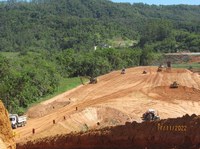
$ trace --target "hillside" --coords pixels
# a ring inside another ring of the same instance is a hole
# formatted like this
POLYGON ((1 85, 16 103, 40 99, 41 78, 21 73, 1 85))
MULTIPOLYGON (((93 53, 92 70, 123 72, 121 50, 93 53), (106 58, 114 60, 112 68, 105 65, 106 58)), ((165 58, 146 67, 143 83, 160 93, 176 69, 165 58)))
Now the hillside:
POLYGON ((199 100, 200 92, 200 80, 199 75, 184 69, 172 69, 171 71, 157 72, 157 67, 136 67, 134 68, 127 69, 126 74, 122 75, 119 71, 114 71, 108 74, 98 77, 99 81, 97 84, 88 84, 77 88, 69 92, 67 92, 48 101, 46 101, 30 109, 27 114, 30 118, 26 126, 15 130, 21 136, 17 138, 16 137, 18 144, 25 143, 30 140, 36 140, 45 137, 54 136, 58 134, 67 134, 72 131, 81 132, 85 132, 89 130, 103 128, 109 126, 123 125, 126 122, 130 122, 134 121, 141 122, 141 116, 147 109, 152 108, 158 110, 161 119, 181 117, 186 114, 190 115, 194 113, 198 115, 200 114, 199 106, 200 102, 199 100), (176 89, 169 88, 170 84, 175 80, 181 85, 176 89), (34 128, 36 133, 33 136, 31 130, 34 128), (148 74, 141 74, 145 69, 148 74), (53 120, 55 120, 55 124, 53 124, 53 120))
MULTIPOLYGON (((94 45, 101 47, 111 44, 107 41, 118 37, 126 39, 139 41, 146 33, 144 31, 148 32, 148 28, 152 31, 160 30, 158 34, 162 34, 156 40, 157 43, 154 48, 166 52, 170 51, 183 50, 199 51, 199 36, 200 28, 199 24, 200 6, 179 5, 169 6, 146 5, 141 3, 132 5, 127 3, 114 3, 108 0, 57 0, 33 0, 31 3, 10 1, 6 4, 0 3, 1 26, 0 31, 0 51, 24 51, 53 50, 60 50, 72 48, 78 50, 86 50, 93 49, 94 45), (167 37, 167 40, 163 40, 165 36, 167 37)), ((155 35, 150 36, 155 38, 155 35)))

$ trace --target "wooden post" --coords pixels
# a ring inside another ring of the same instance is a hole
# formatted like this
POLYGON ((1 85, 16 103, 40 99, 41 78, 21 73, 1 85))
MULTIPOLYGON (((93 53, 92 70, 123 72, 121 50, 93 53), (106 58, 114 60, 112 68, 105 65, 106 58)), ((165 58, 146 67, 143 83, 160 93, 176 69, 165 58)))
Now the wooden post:
POLYGON ((35 134, 35 129, 33 127, 32 131, 32 134, 35 134))

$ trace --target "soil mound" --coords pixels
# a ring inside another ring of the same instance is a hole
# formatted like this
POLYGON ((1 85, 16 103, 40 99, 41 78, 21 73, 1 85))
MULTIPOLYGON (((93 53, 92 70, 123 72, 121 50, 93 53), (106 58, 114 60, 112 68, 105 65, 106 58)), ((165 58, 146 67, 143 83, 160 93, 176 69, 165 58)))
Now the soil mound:
POLYGON ((190 116, 186 115, 181 118, 169 119, 153 122, 145 122, 141 123, 133 122, 132 123, 128 122, 124 125, 113 127, 109 127, 99 130, 89 131, 85 133, 81 133, 73 134, 73 133, 66 135, 60 135, 53 137, 49 137, 39 140, 32 142, 28 142, 22 145, 18 144, 16 149, 27 149, 25 148, 34 149, 41 149, 45 148, 52 149, 107 149, 111 148, 114 149, 131 149, 135 148, 140 149, 148 148, 153 149, 169 149, 173 148, 180 149, 198 149, 200 146, 200 126, 199 128, 200 122, 200 117, 194 115, 190 116))
POLYGON ((159 86, 154 88, 150 91, 149 96, 155 99, 162 100, 166 100, 167 98, 167 101, 179 100, 194 101, 199 101, 200 94, 200 90, 192 87, 180 86, 177 87, 179 88, 172 88, 164 86, 159 86))
POLYGON ((8 113, 4 106, 2 102, 0 100, 0 149, 4 149, 8 148, 9 149, 15 149, 16 145, 15 147, 15 144, 13 136, 12 129, 10 124, 9 117, 8 113))

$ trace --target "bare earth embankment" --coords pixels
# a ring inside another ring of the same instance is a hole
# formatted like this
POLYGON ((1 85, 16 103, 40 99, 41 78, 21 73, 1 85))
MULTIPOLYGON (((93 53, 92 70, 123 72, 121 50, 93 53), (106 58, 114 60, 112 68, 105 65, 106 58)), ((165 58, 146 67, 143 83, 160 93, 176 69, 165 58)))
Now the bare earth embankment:
POLYGON ((11 126, 9 121, 9 117, 8 113, 0 99, 0 149, 15 149, 16 147, 15 140, 14 142, 14 137, 13 135, 11 126))
MULTIPOLYGON (((108 126, 113 126, 122 125, 128 122, 132 122, 134 121, 141 122, 140 116, 148 109, 151 108, 158 110, 161 119, 174 118, 181 117, 186 114, 192 115, 194 113, 200 116, 200 77, 197 73, 193 73, 187 70, 181 69, 172 69, 171 71, 157 72, 157 67, 138 67, 134 68, 126 69, 126 74, 122 75, 119 70, 112 72, 106 75, 100 76, 97 84, 89 84, 82 86, 58 96, 55 98, 40 104, 30 109, 27 114, 30 118, 26 126, 18 129, 16 131, 19 135, 16 139, 19 148, 23 148, 22 144, 30 144, 36 142, 36 147, 40 144, 45 144, 48 140, 42 138, 49 137, 49 142, 59 142, 60 137, 55 137, 55 135, 65 135, 71 132, 88 132, 79 136, 90 135, 88 134, 91 130, 104 128, 108 126), (168 88, 172 82, 176 81, 180 84, 179 88, 175 89, 168 88), (142 74, 143 70, 147 71, 147 74, 142 74), (35 133, 33 136, 32 131, 34 127, 35 133)), ((164 133, 166 137, 169 133, 173 134, 175 138, 179 136, 187 138, 187 133, 190 133, 189 118, 186 122, 179 124, 183 125, 187 124, 188 127, 187 132, 178 133, 174 132, 161 132, 157 130, 158 123, 152 123, 148 124, 144 123, 132 124, 124 126, 119 126, 106 131, 105 136, 110 137, 111 141, 117 141, 123 133, 109 136, 109 134, 116 133, 113 130, 121 129, 121 127, 129 132, 128 128, 131 127, 133 132, 129 134, 135 136, 141 133, 136 131, 140 131, 149 128, 148 133, 143 133, 141 140, 155 133, 162 135, 164 133), (132 127, 132 125, 137 125, 137 127, 132 127)), ((74 142, 66 141, 66 149, 69 143, 69 148, 72 148, 74 142)), ((105 134, 100 132, 105 130, 95 130, 100 136, 105 134)), ((73 140, 78 136, 71 136, 71 140, 73 140)), ((124 136, 131 138, 125 132, 122 141, 124 136)), ((56 149, 56 143, 51 147, 56 149)), ((89 145, 92 143, 89 141, 87 144, 89 145)), ((180 123, 176 122, 174 123, 177 125, 180 123)), ((78 146, 74 146, 75 149, 78 146)))

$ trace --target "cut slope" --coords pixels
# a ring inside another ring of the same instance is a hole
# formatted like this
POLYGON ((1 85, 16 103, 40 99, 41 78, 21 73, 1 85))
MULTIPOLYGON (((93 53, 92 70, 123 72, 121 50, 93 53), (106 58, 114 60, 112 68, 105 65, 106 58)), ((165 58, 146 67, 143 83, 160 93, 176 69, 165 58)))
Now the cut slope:
POLYGON ((135 149, 133 148, 142 149, 146 148, 155 149, 175 149, 173 148, 180 149, 198 149, 200 146, 200 126, 199 128, 200 122, 200 118, 194 115, 190 116, 186 115, 181 118, 163 120, 156 122, 152 122, 138 123, 134 122, 130 123, 126 123, 126 125, 106 128, 100 130, 90 131, 83 133, 72 134, 55 136, 53 137, 47 137, 37 141, 33 142, 28 142, 24 145, 18 145, 17 149, 41 149, 45 148, 52 149, 59 149, 63 148, 68 149, 125 149, 135 149))
POLYGON ((0 99, 0 149, 15 149, 16 145, 15 147, 15 144, 12 131, 11 125, 9 119, 8 113, 3 104, 0 99))
POLYGON ((141 116, 147 109, 152 108, 158 110, 161 118, 172 118, 179 117, 186 114, 194 114, 192 113, 200 114, 200 99, 198 99, 200 87, 200 79, 199 75, 183 69, 172 69, 171 71, 157 72, 157 67, 138 67, 134 68, 126 69, 126 74, 122 75, 119 71, 115 71, 98 78, 99 80, 97 84, 90 84, 78 87, 79 88, 59 96, 62 98, 57 97, 50 101, 41 103, 39 109, 37 106, 31 109, 27 114, 36 117, 29 120, 27 126, 17 129, 17 132, 22 136, 16 140, 19 142, 23 142, 25 138, 31 136, 33 140, 44 136, 49 136, 62 133, 68 133, 72 131, 82 131, 97 128, 102 128, 106 126, 123 124, 127 121, 136 121, 141 122, 141 116), (176 80, 181 86, 179 89, 170 89, 169 85, 176 80), (56 104, 65 102, 70 101, 69 105, 63 105, 63 107, 57 107, 56 104), (36 134, 32 135, 32 131, 33 127, 36 130, 36 134), (87 113, 90 115, 94 115, 96 116, 89 119, 87 113), (143 70, 147 71, 147 74, 142 74, 143 70), (53 107, 51 108, 47 108, 41 109, 46 106, 53 107), (45 114, 41 114, 40 109, 45 112, 45 114), (57 124, 52 124, 54 119, 57 124), (100 125, 96 126, 98 122, 100 125))

